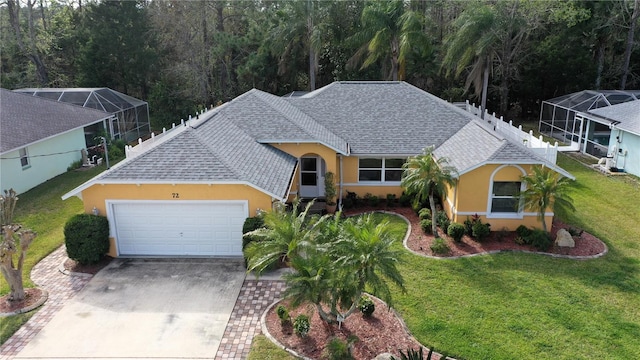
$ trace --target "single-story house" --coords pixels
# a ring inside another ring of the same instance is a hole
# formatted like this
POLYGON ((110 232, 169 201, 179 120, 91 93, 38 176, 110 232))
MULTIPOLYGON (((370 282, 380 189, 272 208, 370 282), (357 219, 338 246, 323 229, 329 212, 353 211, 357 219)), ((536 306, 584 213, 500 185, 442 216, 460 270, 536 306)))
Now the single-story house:
POLYGON ((585 120, 587 124, 600 124, 608 129, 607 148, 606 156, 611 159, 610 166, 616 168, 617 170, 640 176, 640 100, 635 100, 627 102, 588 111, 588 112, 576 114, 576 119, 585 120))
POLYGON ((457 184, 450 189, 444 207, 452 221, 462 222, 468 217, 476 214, 496 228, 515 229, 518 225, 539 226, 536 214, 517 207, 517 194, 522 188, 520 177, 528 173, 533 165, 542 164, 572 179, 569 173, 537 156, 521 144, 509 142, 468 112, 404 82, 337 82, 301 96, 280 97, 254 89, 186 123, 161 141, 64 195, 62 199, 74 196, 82 197, 86 212, 106 215, 110 221, 112 246, 110 252, 111 256, 241 256, 242 224, 246 217, 255 215, 262 209, 271 209, 274 202, 290 201, 295 197, 320 198, 324 196, 323 177, 328 170, 336 174, 340 199, 349 191, 363 196, 368 193, 384 197, 388 194, 401 195, 402 163, 429 146, 435 146, 435 156, 449 158, 450 163, 457 168, 457 184))
POLYGON ((0 88, 0 191, 12 188, 18 193, 22 193, 66 171, 72 163, 82 159, 81 150, 87 147, 85 140, 85 128, 110 122, 113 115, 107 112, 82 107, 18 93, 0 88))
MULTIPOLYGON (((141 138, 145 138, 151 133, 148 103, 138 99, 108 88, 22 88, 14 91, 34 96, 104 111, 114 115, 104 128, 111 139, 121 139, 128 143, 141 138)), ((93 136, 88 136, 87 143, 93 145, 93 136)), ((98 132, 103 128, 94 127, 90 133, 98 132)))

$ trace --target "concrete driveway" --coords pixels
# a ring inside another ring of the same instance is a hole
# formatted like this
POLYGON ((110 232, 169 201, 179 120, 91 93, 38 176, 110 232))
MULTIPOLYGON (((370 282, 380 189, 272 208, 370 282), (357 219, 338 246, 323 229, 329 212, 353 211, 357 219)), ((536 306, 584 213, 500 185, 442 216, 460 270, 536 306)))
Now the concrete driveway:
POLYGON ((245 277, 245 271, 242 260, 224 259, 116 259, 107 267, 98 273, 81 292, 66 305, 60 311, 16 357, 16 359, 70 358, 130 358, 161 359, 174 358, 189 359, 214 358, 245 277))

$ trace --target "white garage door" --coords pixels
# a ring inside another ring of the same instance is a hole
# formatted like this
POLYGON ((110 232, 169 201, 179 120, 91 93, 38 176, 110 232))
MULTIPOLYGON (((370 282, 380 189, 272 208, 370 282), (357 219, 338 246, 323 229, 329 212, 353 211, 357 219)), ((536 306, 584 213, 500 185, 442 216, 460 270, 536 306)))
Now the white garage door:
POLYGON ((116 202, 112 204, 112 212, 119 255, 146 256, 242 256, 242 226, 248 214, 248 205, 246 201, 175 202, 149 201, 139 202, 116 202))

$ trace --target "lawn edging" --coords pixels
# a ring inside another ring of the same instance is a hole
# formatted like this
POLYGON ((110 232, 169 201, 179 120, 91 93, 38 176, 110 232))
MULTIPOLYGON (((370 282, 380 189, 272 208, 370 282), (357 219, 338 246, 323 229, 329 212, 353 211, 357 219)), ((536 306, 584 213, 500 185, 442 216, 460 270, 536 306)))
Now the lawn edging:
POLYGON ((403 219, 408 225, 407 233, 403 240, 403 244, 404 248, 413 254, 419 256, 426 258, 440 260, 453 260, 463 258, 469 258, 479 256, 491 255, 501 253, 518 253, 542 255, 557 258, 561 258, 577 260, 588 260, 600 258, 608 253, 608 246, 602 240, 598 240, 603 244, 604 249, 601 253, 593 255, 579 256, 557 254, 525 250, 516 250, 510 249, 486 251, 473 254, 454 256, 433 256, 417 252, 408 247, 407 242, 410 236, 412 228, 411 223, 406 217, 401 214, 390 211, 375 211, 377 212, 395 215, 403 219))

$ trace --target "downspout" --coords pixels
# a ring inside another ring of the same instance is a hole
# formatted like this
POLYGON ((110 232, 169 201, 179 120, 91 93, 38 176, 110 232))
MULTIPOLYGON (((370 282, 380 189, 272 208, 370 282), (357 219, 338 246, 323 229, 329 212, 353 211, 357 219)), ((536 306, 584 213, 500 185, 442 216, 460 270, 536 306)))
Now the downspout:
POLYGON ((342 206, 343 188, 343 156, 339 154, 338 156, 339 158, 339 169, 340 173, 339 180, 339 192, 338 209, 342 210, 342 206))

